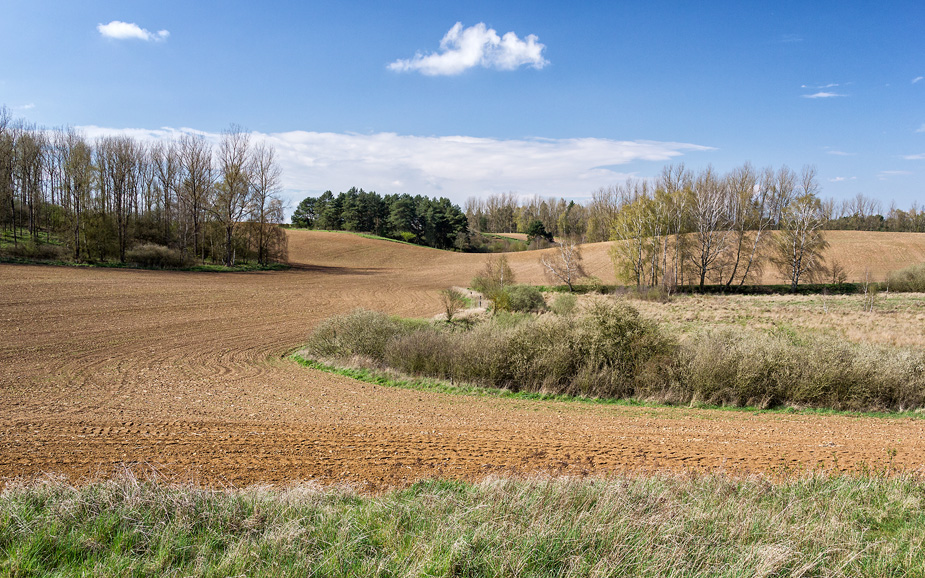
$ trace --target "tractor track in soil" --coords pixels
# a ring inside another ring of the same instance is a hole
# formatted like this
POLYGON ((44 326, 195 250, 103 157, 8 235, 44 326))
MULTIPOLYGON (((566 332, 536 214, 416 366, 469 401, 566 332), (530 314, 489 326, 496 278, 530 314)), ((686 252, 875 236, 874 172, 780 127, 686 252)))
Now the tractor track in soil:
MULTIPOLYGON (((925 463, 925 420, 644 407, 472 397, 381 387, 302 367, 286 357, 321 319, 359 307, 428 318, 439 312, 438 289, 465 284, 481 267, 485 256, 448 253, 343 234, 295 231, 289 233, 292 270, 272 272, 225 274, 10 265, 0 267, 0 479, 56 473, 80 481, 128 467, 142 471, 151 467, 169 478, 216 485, 283 484, 311 479, 324 484, 348 483, 364 491, 374 491, 432 477, 479 479, 490 474, 530 474, 605 475, 618 472, 692 469, 749 472, 819 465, 845 468, 886 463, 890 449, 896 449, 895 466, 920 471, 925 463)), ((520 280, 543 282, 535 252, 509 255, 520 280)), ((595 253, 585 259, 593 265, 602 258, 595 253)))

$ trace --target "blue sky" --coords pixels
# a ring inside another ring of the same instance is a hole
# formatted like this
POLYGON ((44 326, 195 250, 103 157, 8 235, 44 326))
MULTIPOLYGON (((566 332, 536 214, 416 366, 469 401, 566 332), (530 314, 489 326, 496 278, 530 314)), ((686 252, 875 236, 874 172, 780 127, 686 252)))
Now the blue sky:
POLYGON ((307 194, 356 186, 385 193, 404 192, 446 196, 459 203, 469 196, 505 191, 579 198, 628 176, 650 177, 669 162, 727 170, 747 160, 758 166, 817 165, 823 195, 844 199, 860 193, 902 206, 925 201, 925 2, 768 2, 410 2, 146 2, 5 0, 0 21, 0 101, 17 115, 42 126, 81 126, 89 136, 118 131, 158 139, 191 129, 213 135, 235 122, 270 140, 278 150, 288 196, 295 203, 307 194))

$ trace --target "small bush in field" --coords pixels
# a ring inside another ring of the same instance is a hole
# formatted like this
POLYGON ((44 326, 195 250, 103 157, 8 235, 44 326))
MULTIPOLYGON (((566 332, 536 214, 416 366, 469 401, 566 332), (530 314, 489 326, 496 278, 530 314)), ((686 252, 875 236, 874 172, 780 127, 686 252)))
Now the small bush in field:
POLYGON ((384 361, 384 354, 387 344, 396 337, 412 332, 417 324, 391 317, 379 312, 358 309, 348 314, 330 318, 322 322, 311 334, 308 347, 313 353, 325 358, 349 358, 353 356, 361 356, 380 362, 384 361))
POLYGON ((179 250, 173 249, 159 244, 147 243, 126 251, 126 261, 145 267, 168 268, 178 268, 187 265, 187 261, 179 250))
POLYGON ((886 283, 887 287, 892 291, 905 292, 925 292, 925 264, 919 264, 897 271, 891 272, 888 276, 886 283))
POLYGON ((539 311, 545 309, 545 301, 539 289, 530 285, 515 285, 506 289, 508 296, 508 302, 511 310, 517 312, 524 312, 539 311))
POLYGON ((572 293, 568 293, 557 296, 549 308, 557 315, 562 316, 567 316, 574 313, 577 303, 577 297, 572 293))

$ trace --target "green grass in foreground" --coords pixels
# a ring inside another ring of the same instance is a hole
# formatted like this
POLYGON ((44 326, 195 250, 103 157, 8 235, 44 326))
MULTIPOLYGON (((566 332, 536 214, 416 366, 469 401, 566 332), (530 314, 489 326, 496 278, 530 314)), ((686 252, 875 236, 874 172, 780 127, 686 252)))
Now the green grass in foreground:
POLYGON ((478 484, 431 480, 378 496, 360 496, 348 490, 302 486, 219 491, 135 480, 131 475, 75 488, 56 480, 9 486, 0 496, 0 575, 12 576, 572 576, 925 576, 925 484, 912 476, 830 476, 816 472, 777 483, 763 477, 736 478, 720 475, 634 475, 603 479, 488 479, 478 484))
MULTIPOLYGON (((364 368, 340 367, 304 357, 298 352, 291 354, 291 358, 302 366, 343 376, 367 383, 390 387, 449 394, 545 401, 555 401, 656 408, 675 407, 668 404, 630 398, 601 398, 539 393, 524 391, 515 392, 507 389, 484 387, 461 383, 451 383, 445 380, 400 376, 394 372, 387 372, 364 368)), ((759 413, 807 415, 918 419, 925 419, 925 413, 913 411, 893 412, 863 412, 816 408, 804 408, 796 409, 792 407, 761 408, 746 406, 725 406, 701 403, 689 406, 693 408, 725 411, 759 413)))

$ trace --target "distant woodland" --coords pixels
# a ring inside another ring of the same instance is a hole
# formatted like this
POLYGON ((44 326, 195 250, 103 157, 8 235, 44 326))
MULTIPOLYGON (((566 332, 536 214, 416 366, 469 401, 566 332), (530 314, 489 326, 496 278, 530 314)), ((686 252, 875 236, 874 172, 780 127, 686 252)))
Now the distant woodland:
POLYGON ((905 232, 925 232, 925 210, 916 203, 907 211, 892 206, 885 212, 880 202, 861 195, 843 202, 822 198, 815 169, 807 166, 798 173, 788 167, 757 169, 748 162, 724 174, 708 167, 695 173, 681 165, 665 166, 656 180, 632 180, 595 191, 590 202, 584 205, 562 199, 534 197, 525 201, 510 193, 469 199, 464 207, 471 231, 492 233, 545 231, 558 237, 591 242, 618 240, 611 253, 619 277, 629 283, 646 287, 712 284, 734 286, 753 283, 765 267, 773 266, 795 286, 801 281, 840 282, 844 274, 839 262, 825 262, 825 231, 836 229, 905 232))
POLYGON ((94 262, 113 262, 172 267, 211 262, 232 266, 253 262, 261 265, 286 260, 286 236, 280 225, 285 217, 280 194, 280 171, 271 146, 251 142, 249 134, 236 126, 223 133, 217 148, 200 136, 188 134, 173 142, 149 143, 125 136, 105 137, 91 141, 74 129, 40 129, 12 118, 7 108, 0 108, 0 251, 9 256, 94 262))
POLYGON ((433 199, 421 195, 397 194, 382 196, 375 192, 352 188, 335 196, 330 190, 318 197, 308 197, 299 204, 292 217, 293 226, 312 229, 358 231, 437 248, 464 250, 469 248, 468 221, 461 209, 445 198, 433 199))

